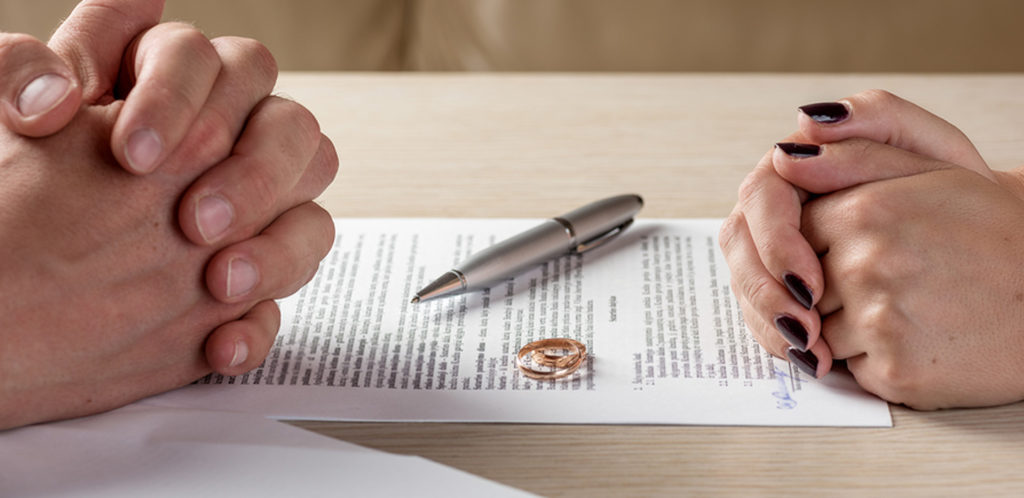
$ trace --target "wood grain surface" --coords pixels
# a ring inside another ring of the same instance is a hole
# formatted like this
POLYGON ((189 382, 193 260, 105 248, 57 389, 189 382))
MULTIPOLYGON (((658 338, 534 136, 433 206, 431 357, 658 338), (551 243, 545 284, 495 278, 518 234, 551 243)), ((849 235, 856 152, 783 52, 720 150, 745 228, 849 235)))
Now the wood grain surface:
MULTIPOLYGON (((278 90, 312 109, 342 158, 338 177, 320 201, 337 217, 547 217, 605 195, 635 191, 645 197, 644 217, 725 217, 731 210, 740 181, 766 151, 795 128, 797 105, 836 99, 869 88, 885 88, 916 102, 964 129, 994 169, 1014 168, 1024 156, 1024 76, 782 75, 372 74, 346 73, 285 73, 278 90)), ((996 408, 921 412, 893 406, 893 429, 676 426, 606 426, 416 423, 293 422, 298 426, 347 441, 395 453, 418 455, 544 496, 841 495, 874 496, 969 496, 1024 493, 1024 404, 996 408)))

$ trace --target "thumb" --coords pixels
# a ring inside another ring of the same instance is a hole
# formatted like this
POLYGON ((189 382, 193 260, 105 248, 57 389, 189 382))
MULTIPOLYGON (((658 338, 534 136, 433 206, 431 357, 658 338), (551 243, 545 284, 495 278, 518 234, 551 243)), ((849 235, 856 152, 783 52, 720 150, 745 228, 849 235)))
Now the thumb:
POLYGON ((821 144, 836 142, 852 138, 864 138, 923 156, 960 166, 980 174, 993 181, 996 177, 966 135, 955 126, 917 105, 884 90, 869 90, 838 101, 807 105, 800 108, 798 122, 800 131, 810 143, 821 144))
POLYGON ((77 112, 82 100, 81 86, 73 72, 61 58, 40 41, 28 35, 0 33, 0 90, 0 121, 7 128, 19 134, 32 137, 40 137, 55 133, 68 124, 77 112))
POLYGON ((82 0, 60 25, 49 41, 48 46, 65 60, 79 76, 85 101, 91 104, 104 97, 124 97, 115 93, 120 82, 121 70, 131 43, 141 33, 159 23, 163 7, 163 0, 82 0))
POLYGON ((815 194, 826 194, 863 184, 904 177, 908 177, 939 170, 959 168, 954 164, 911 152, 904 149, 862 138, 851 138, 846 140, 821 145, 794 143, 777 143, 772 156, 772 163, 777 173, 792 185, 815 194))

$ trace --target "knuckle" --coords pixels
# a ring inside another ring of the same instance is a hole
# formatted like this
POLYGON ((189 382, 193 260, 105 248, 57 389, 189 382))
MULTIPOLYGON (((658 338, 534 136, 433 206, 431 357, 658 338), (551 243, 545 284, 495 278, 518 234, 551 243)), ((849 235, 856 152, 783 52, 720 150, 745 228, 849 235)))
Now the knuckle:
POLYGON ((871 343, 887 350, 892 349, 899 337, 898 331, 903 329, 902 322, 898 317, 898 313, 890 306, 884 302, 876 302, 863 307, 860 314, 859 327, 871 343))
MULTIPOLYGON (((788 345, 780 336, 777 330, 771 327, 764 321, 757 319, 755 320, 745 320, 744 324, 755 340, 765 351, 774 356, 780 358, 785 358, 788 345)), ((743 317, 753 317, 756 311, 745 305, 741 305, 741 309, 743 317)))
MULTIPOLYGON (((42 42, 27 34, 13 33, 0 33, 0 64, 6 81, 15 81, 17 78, 11 78, 12 75, 28 71, 37 71, 42 54, 48 52, 49 48, 42 42)), ((20 91, 19 87, 12 91, 20 91)))
POLYGON ((842 152, 846 157, 847 161, 853 164, 861 164, 867 161, 875 160, 872 156, 877 142, 859 137, 854 137, 842 141, 842 152))
POLYGON ((755 277, 742 280, 738 285, 742 298, 752 305, 750 306, 757 307, 755 303, 763 303, 770 302, 776 284, 773 280, 763 277, 755 277))
POLYGON ((279 198, 280 183, 277 176, 271 173, 276 169, 273 164, 267 163, 264 159, 256 157, 249 157, 250 165, 247 169, 255 173, 244 175, 244 190, 248 196, 247 205, 259 207, 261 213, 276 206, 279 198))
POLYGON ((920 369, 897 361, 885 361, 878 369, 876 374, 881 396, 892 402, 905 404, 912 406, 919 404, 924 399, 929 382, 920 369))
POLYGON ((42 42, 35 38, 27 34, 19 33, 4 33, 0 32, 0 58, 5 58, 15 50, 19 50, 25 47, 36 48, 44 46, 42 42))
POLYGON ((338 171, 340 162, 335 148, 332 142, 325 136, 321 136, 320 153, 317 155, 320 159, 313 172, 317 175, 315 179, 316 183, 325 187, 334 179, 338 171))
POLYGON ((882 227, 888 227, 898 221, 899 209, 892 205, 892 199, 876 188, 862 188, 851 192, 843 197, 840 212, 845 213, 844 217, 850 224, 849 229, 856 233, 873 232, 882 227))
POLYGON ((326 135, 322 135, 322 147, 325 152, 326 160, 329 167, 328 171, 329 175, 328 176, 333 179, 333 178, 337 172, 340 165, 340 160, 335 145, 326 135))
POLYGON ((286 212, 278 221, 288 220, 296 226, 301 225, 305 227, 301 232, 292 232, 292 236, 282 237, 273 237, 269 239, 274 246, 273 252, 284 256, 279 260, 287 262, 277 268, 280 273, 275 276, 276 288, 286 293, 293 292, 310 281, 319 269, 320 262, 326 257, 333 245, 335 235, 333 219, 327 211, 313 202, 306 202, 286 212))
POLYGON ((316 151, 322 135, 319 123, 311 111, 294 101, 278 97, 270 97, 257 108, 256 114, 260 120, 271 124, 276 128, 287 130, 286 135, 282 135, 282 139, 300 145, 300 149, 316 151))
POLYGON ((851 99, 860 101, 870 106, 881 109, 885 109, 892 105, 896 105, 902 102, 902 99, 888 91, 880 89, 871 89, 855 94, 851 99))
POLYGON ((732 250, 741 238, 741 236, 746 228, 746 224, 742 214, 737 211, 732 214, 724 220, 719 230, 719 245, 722 250, 727 253, 732 250))
POLYGON ((256 70, 264 80, 275 80, 279 70, 277 62, 271 51, 263 43, 251 38, 226 36, 213 39, 213 45, 229 60, 244 65, 247 69, 256 70))
POLYGON ((315 231, 315 235, 320 239, 319 249, 315 253, 317 262, 325 258, 333 247, 334 242, 336 235, 334 220, 330 212, 313 202, 309 202, 308 204, 313 212, 313 216, 318 217, 320 222, 321 228, 315 231))
MULTIPOLYGON (((787 239, 781 227, 772 225, 759 227, 760 234, 755 240, 756 251, 767 268, 771 271, 783 271, 778 266, 785 266, 786 256, 793 252, 793 246, 792 237, 787 239)), ((799 233, 795 229, 793 233, 799 233)))
POLYGON ((172 22, 161 25, 162 30, 167 31, 167 41, 165 47, 187 57, 190 64, 201 64, 205 66, 219 66, 220 59, 209 39, 197 28, 190 24, 178 22, 172 22))
POLYGON ((191 126, 185 141, 191 146, 178 148, 187 163, 209 166, 222 160, 228 156, 235 139, 231 131, 236 125, 234 124, 235 118, 229 116, 214 106, 208 106, 200 116, 191 126))
POLYGON ((300 276, 295 282, 294 288, 300 288, 311 281, 318 271, 320 262, 322 258, 319 254, 312 253, 302 258, 297 258, 299 266, 298 270, 295 274, 300 276))
POLYGON ((901 294, 913 282, 917 282, 920 275, 928 273, 927 262, 919 257, 905 257, 900 249, 877 243, 869 246, 868 257, 863 263, 869 265, 869 271, 865 273, 865 284, 877 290, 879 296, 901 294))
POLYGON ((878 282, 877 266, 874 257, 876 253, 865 245, 861 244, 845 252, 840 256, 836 256, 833 251, 827 256, 833 259, 841 258, 841 262, 830 265, 827 277, 836 281, 840 281, 859 288, 871 287, 878 282))
POLYGON ((144 90, 149 94, 149 99, 153 102, 158 102, 164 105, 171 103, 171 107, 175 109, 185 108, 195 110, 199 108, 202 104, 201 96, 196 94, 188 85, 183 85, 170 81, 154 81, 144 90))
POLYGON ((760 169, 756 169, 748 174, 740 184, 738 191, 738 197, 742 205, 758 197, 763 188, 765 172, 760 169))
POLYGON ((321 130, 319 122, 310 110, 294 101, 285 99, 281 99, 284 103, 283 107, 286 113, 285 117, 291 126, 299 130, 302 136, 310 140, 315 144, 319 144, 319 140, 321 136, 321 130))
POLYGON ((282 264, 277 265, 271 292, 276 297, 281 297, 298 289, 313 279, 319 268, 320 259, 309 247, 299 247, 280 241, 274 241, 275 248, 274 252, 285 256, 282 264))

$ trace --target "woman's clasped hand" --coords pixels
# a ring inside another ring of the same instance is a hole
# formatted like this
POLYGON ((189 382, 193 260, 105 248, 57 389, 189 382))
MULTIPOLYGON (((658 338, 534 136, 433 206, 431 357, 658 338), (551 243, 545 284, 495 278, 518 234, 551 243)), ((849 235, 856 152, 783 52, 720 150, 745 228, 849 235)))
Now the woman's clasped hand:
POLYGON ((750 330, 763 347, 817 378, 828 374, 835 360, 842 360, 862 387, 888 401, 920 409, 998 405, 1024 399, 1024 185, 1022 170, 992 171, 971 142, 958 128, 916 105, 887 92, 873 90, 838 101, 801 106, 797 131, 770 149, 740 186, 738 203, 721 228, 720 243, 732 272, 732 286, 750 330))

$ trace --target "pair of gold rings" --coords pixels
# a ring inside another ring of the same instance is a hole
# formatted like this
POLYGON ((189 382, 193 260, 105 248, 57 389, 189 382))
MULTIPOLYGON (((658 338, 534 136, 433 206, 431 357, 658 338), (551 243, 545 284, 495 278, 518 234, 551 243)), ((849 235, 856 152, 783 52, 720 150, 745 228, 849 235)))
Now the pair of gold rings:
POLYGON ((554 338, 535 341, 523 346, 516 355, 516 365, 527 377, 539 380, 549 380, 562 378, 571 375, 582 365, 586 358, 587 354, 586 346, 578 341, 566 338, 554 338))

